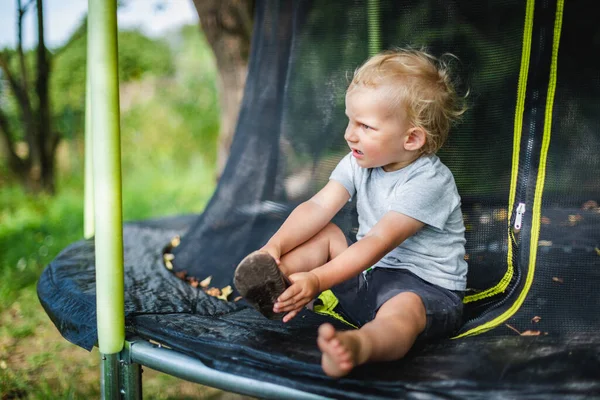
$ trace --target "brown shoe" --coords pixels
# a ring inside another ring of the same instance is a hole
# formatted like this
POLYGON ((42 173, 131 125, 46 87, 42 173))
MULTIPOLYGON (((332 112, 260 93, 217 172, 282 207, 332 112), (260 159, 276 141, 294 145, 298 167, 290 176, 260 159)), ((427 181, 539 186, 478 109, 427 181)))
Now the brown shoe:
POLYGON ((289 286, 289 281, 279 269, 275 260, 271 255, 265 252, 255 251, 243 259, 236 268, 234 275, 234 284, 240 295, 246 299, 246 301, 266 317, 272 320, 281 320, 286 313, 285 312, 277 313, 273 313, 273 306, 277 299, 289 286))

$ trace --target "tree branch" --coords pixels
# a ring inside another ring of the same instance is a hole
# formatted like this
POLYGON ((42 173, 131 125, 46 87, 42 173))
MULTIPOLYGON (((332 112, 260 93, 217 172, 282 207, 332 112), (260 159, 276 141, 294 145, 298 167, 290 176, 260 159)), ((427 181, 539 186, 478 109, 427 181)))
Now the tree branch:
MULTIPOLYGON (((30 0, 29 2, 25 4, 26 5, 22 7, 24 8, 22 8, 24 13, 27 12, 29 7, 33 5, 36 1, 37 0, 30 0)), ((19 2, 20 4, 20 1, 19 2)))
POLYGON ((26 169, 26 162, 21 159, 14 151, 14 144, 9 124, 7 118, 0 108, 0 135, 4 141, 8 157, 8 161, 11 166, 11 169, 16 170, 20 172, 26 169))
MULTIPOLYGON (((49 97, 49 90, 48 85, 49 81, 50 69, 47 50, 45 46, 44 35, 43 0, 36 0, 37 4, 38 39, 37 56, 37 71, 36 90, 38 99, 37 126, 37 148, 39 152, 39 158, 42 171, 42 177, 44 177, 46 171, 50 171, 54 154, 50 153, 55 140, 52 136, 49 97)), ((44 182, 44 185, 52 183, 44 182)))
POLYGON ((22 44, 22 28, 23 18, 27 11, 27 8, 30 6, 31 2, 27 4, 24 8, 22 7, 21 0, 17 0, 18 11, 17 26, 17 50, 19 61, 20 71, 21 75, 21 79, 23 90, 26 94, 28 91, 28 80, 26 67, 24 54, 22 44))
POLYGON ((22 88, 10 70, 7 60, 4 58, 2 53, 0 53, 0 67, 4 73, 18 102, 21 113, 21 118, 24 130, 24 134, 30 150, 30 154, 29 158, 37 158, 37 150, 35 124, 33 113, 28 93, 22 88))
POLYGON ((24 110, 26 109, 31 110, 28 96, 24 89, 16 79, 9 68, 8 61, 4 58, 2 53, 0 53, 0 67, 3 71, 18 102, 21 108, 24 110))

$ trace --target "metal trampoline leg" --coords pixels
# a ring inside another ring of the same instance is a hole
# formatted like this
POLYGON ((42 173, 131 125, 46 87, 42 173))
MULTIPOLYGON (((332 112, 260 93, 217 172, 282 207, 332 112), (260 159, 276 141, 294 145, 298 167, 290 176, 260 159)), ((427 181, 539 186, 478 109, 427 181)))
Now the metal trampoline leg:
POLYGON ((121 353, 121 359, 120 363, 121 371, 121 394, 123 395, 123 399, 128 400, 142 400, 142 369, 140 364, 132 362, 130 350, 130 343, 126 341, 123 351, 121 353))
POLYGON ((119 353, 107 354, 100 353, 101 361, 101 398, 105 400, 113 400, 120 399, 119 370, 119 353))

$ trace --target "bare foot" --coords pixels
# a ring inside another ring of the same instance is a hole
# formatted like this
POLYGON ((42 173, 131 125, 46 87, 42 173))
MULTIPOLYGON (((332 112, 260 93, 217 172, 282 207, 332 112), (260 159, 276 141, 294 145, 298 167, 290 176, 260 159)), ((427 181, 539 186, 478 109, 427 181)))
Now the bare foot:
POLYGON ((359 359, 361 348, 361 343, 356 331, 340 332, 336 332, 334 327, 328 323, 324 323, 319 328, 319 334, 317 343, 322 353, 322 367, 325 373, 329 376, 337 378, 346 375, 356 366, 365 361, 359 359))

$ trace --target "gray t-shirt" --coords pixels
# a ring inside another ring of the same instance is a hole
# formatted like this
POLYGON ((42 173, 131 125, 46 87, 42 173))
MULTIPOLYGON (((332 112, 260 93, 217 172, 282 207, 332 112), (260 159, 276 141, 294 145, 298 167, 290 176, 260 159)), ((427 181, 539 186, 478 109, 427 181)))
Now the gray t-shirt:
POLYGON ((466 290, 467 264, 464 259, 465 251, 464 224, 460 207, 461 202, 452 173, 440 160, 436 155, 424 155, 408 166, 396 171, 386 172, 381 168, 361 168, 350 153, 342 159, 329 178, 339 182, 346 188, 352 199, 356 194, 359 228, 357 236, 358 241, 389 211, 395 211, 423 222, 425 226, 414 235, 408 238, 379 261, 372 267, 400 268, 409 270, 426 281, 451 290, 466 290))

